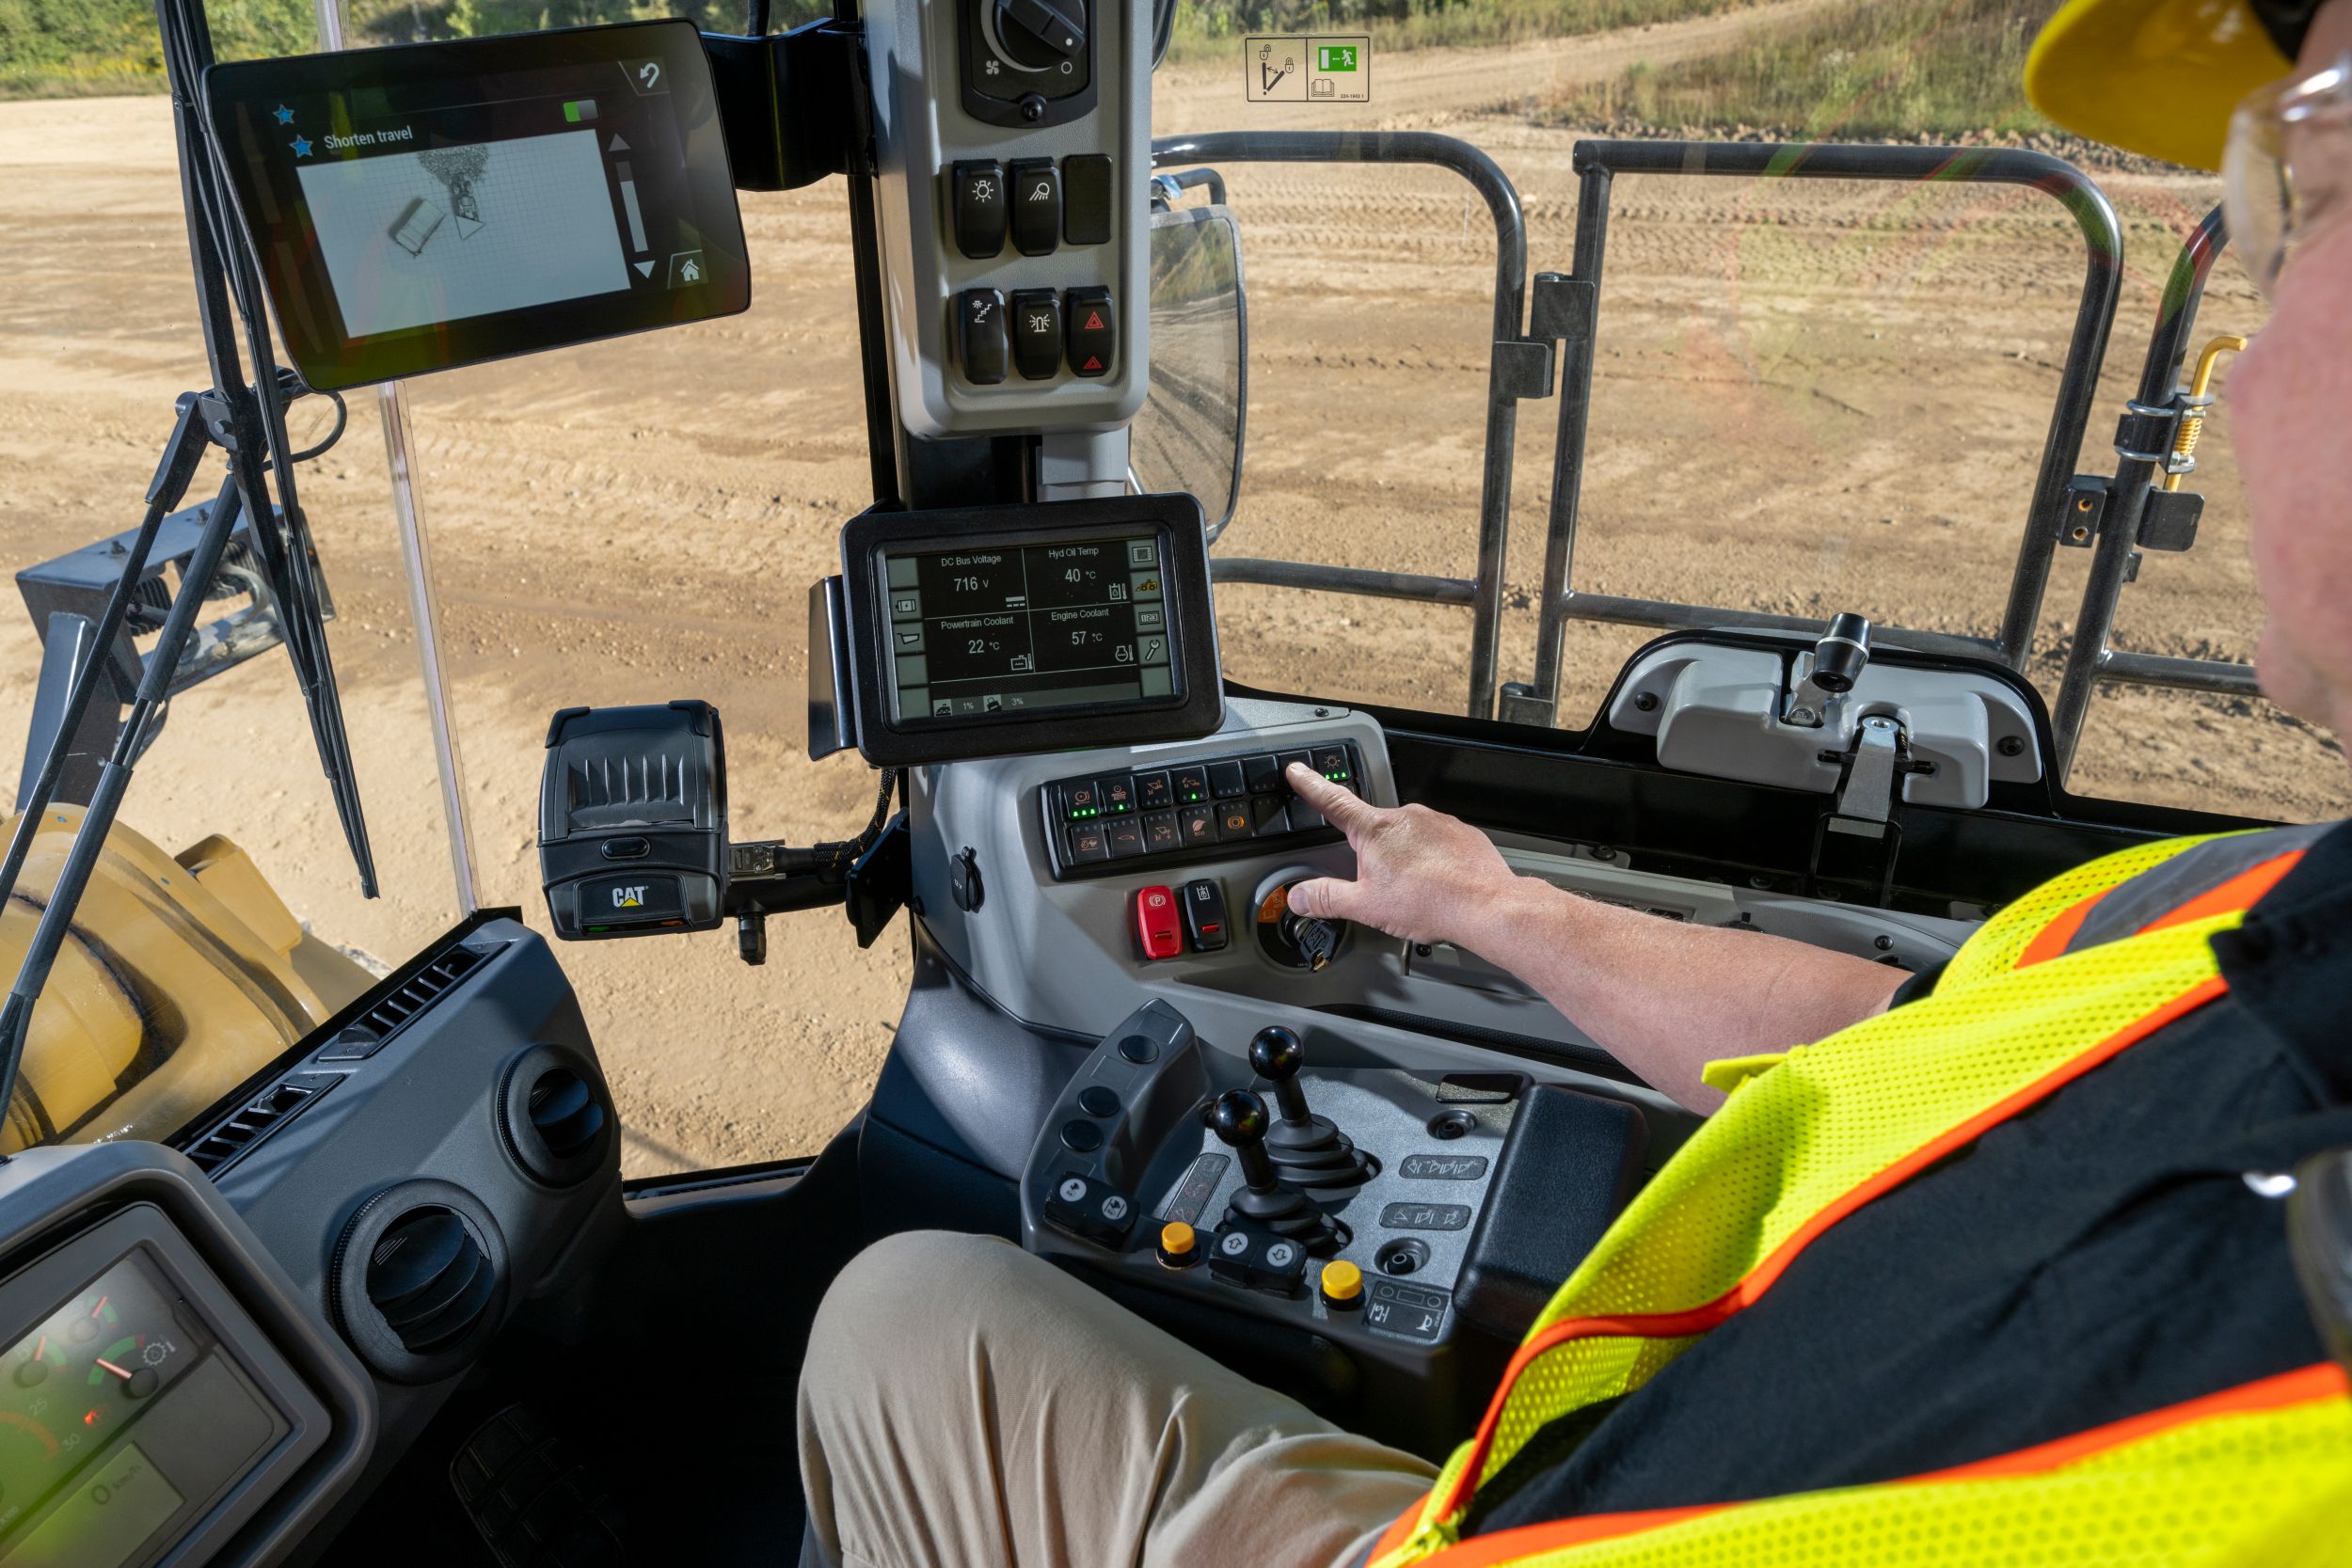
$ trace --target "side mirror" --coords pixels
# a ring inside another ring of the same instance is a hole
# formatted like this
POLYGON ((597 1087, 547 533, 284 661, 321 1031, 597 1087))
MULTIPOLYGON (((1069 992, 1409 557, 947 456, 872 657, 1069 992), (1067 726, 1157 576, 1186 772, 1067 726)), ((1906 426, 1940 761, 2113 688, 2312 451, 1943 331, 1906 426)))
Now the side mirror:
POLYGON ((1147 398, 1131 425, 1130 476, 1139 493, 1186 492, 1197 499, 1207 520, 1207 538, 1214 541, 1230 521, 1237 505, 1247 409, 1247 315, 1237 222, 1230 207, 1219 204, 1152 213, 1151 243, 1151 378, 1147 398))

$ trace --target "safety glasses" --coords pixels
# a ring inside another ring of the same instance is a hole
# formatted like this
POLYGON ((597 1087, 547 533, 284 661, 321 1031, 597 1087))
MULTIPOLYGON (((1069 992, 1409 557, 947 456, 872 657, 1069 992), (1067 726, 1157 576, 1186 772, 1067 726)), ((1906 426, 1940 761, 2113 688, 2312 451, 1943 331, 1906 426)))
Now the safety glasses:
POLYGON ((2260 287, 2267 293, 2298 245, 2352 208, 2352 52, 2330 66, 2305 76, 2284 79, 2248 95, 2233 114, 2224 161, 2226 215, 2232 243, 2260 287))

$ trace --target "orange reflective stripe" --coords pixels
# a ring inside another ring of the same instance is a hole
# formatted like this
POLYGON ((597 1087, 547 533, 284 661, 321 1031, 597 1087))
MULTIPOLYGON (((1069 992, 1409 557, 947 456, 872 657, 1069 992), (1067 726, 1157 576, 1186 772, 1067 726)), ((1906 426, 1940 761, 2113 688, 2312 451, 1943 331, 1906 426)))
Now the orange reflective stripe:
POLYGON ((2189 988, 2002 1101, 1944 1132, 1823 1207, 1722 1296, 1697 1307, 1665 1313, 1633 1314, 1564 1320, 1524 1341, 1510 1361, 1474 1438, 1471 1458, 1457 1476, 1439 1516, 1455 1517, 1474 1489, 1516 1381, 1531 1362, 1567 1340, 1597 1335, 1669 1338, 1705 1332, 1757 1300, 1812 1242, 1852 1212, 2166 1025, 2226 992, 2226 982, 2217 975, 2189 988))
MULTIPOLYGON (((2218 1417, 2257 1413, 2352 1394, 2352 1382, 2336 1363, 2325 1362, 2249 1383, 1985 1460, 1873 1485, 1910 1485, 1993 1480, 2044 1473, 2184 1424, 2218 1417)), ((1493 1568, 1572 1546, 1621 1537, 1744 1506, 1740 1501, 1578 1517, 1518 1528, 1472 1538, 1422 1560, 1432 1568, 1493 1568)))
POLYGON ((2064 911, 2041 929, 2020 953, 2012 968, 2022 969, 2063 955, 2092 910, 2112 889, 2100 889, 2064 911))
POLYGON ((2252 867, 2160 916, 2140 928, 2142 933, 2161 930, 2199 920, 2249 909, 2285 877, 2301 859, 2304 851, 2296 848, 2252 867))
POLYGON ((2229 1415, 2255 1413, 2352 1393, 2352 1381, 2342 1367, 2331 1361, 2315 1364, 2103 1425, 2073 1435, 1992 1458, 1912 1478, 1919 1481, 1965 1481, 2040 1473, 2189 1421, 2229 1415))

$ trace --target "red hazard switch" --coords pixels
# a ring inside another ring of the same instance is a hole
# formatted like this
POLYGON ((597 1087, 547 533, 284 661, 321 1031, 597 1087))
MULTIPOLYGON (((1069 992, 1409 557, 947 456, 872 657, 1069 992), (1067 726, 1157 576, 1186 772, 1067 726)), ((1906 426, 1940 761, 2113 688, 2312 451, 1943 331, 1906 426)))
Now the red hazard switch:
POLYGON ((1140 949, 1147 959, 1164 959, 1177 956, 1183 949, 1181 915, 1176 895, 1166 885, 1153 885, 1139 890, 1136 896, 1135 913, 1136 928, 1140 949))
POLYGON ((1068 363, 1074 373, 1085 378, 1107 375, 1115 360, 1117 340, 1115 306, 1109 289, 1096 287, 1069 290, 1067 297, 1066 322, 1068 363))

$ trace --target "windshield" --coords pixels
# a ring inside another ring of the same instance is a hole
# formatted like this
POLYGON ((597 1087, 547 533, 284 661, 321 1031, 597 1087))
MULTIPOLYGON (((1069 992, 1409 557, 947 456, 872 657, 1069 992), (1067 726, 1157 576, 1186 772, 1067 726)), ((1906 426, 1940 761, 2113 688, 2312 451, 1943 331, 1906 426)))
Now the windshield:
MULTIPOLYGON (((1213 551, 1227 675, 1275 691, 1577 729, 1664 611, 1812 624, 1849 610, 1925 639, 2019 639, 2025 673, 2059 703, 2095 550, 2056 547, 2022 626, 2005 627, 2029 521, 2075 475, 2103 476, 2181 245, 2219 198, 2218 180, 2064 139, 2022 104, 2017 69, 2049 3, 1468 1, 1369 6, 1183 5, 1154 86, 1154 133, 1211 149, 1163 165, 1216 174, 1163 193, 1175 211, 1231 210, 1247 334, 1196 319, 1180 436, 1205 451, 1204 408, 1247 397, 1238 501, 1213 551), (1579 220, 1597 198, 1579 143, 1962 143, 2071 161, 2112 205, 2121 251, 2101 250, 2091 198, 1969 178, 1966 159, 1883 181, 1679 171, 1619 173, 1608 186, 1605 246, 1581 258, 1579 220), (1270 161, 1260 133, 1405 132, 1331 161, 1270 161), (2087 278, 2116 296, 2103 364, 2074 355, 2087 278), (2086 380, 2074 440, 2050 440, 2071 358, 2086 380), (1246 375, 1200 370, 1224 342, 1247 343, 1246 375), (1593 275, 1589 307, 1536 274, 1593 275), (1498 353, 1498 256, 1512 339, 1498 353)), ((724 713, 735 839, 842 840, 865 824, 877 779, 853 754, 806 755, 806 585, 834 568, 837 529, 871 497, 844 182, 741 197, 755 282, 748 314, 354 393, 344 442, 302 470, 386 897, 360 900, 281 651, 181 695, 123 813, 154 851, 96 886, 135 945, 188 941, 164 879, 231 890, 260 949, 239 958, 235 1041, 183 1087, 135 1105, 214 994, 105 937, 73 947, 36 1018, 89 1045, 11 1126, 16 1142, 172 1125, 473 905, 516 907, 543 931, 534 811, 548 716, 561 707, 703 698, 724 713)), ((166 102, 132 56, 55 31, 6 59, 0 123, 24 271, 5 324, 10 356, 42 369, 0 389, 0 527, 21 568, 128 528, 175 394, 201 381, 166 102)), ((564 948, 621 1108, 633 1176, 811 1152, 865 1104, 913 975, 899 935, 862 952, 837 910, 772 920, 766 965, 747 970, 724 933, 564 948)), ((2341 753, 2251 694, 2087 683, 2074 790, 2298 820, 2347 810, 2341 753)), ((2258 628, 2225 395, 2183 483, 2205 499, 2192 549, 2143 551, 2106 641, 2120 651, 2244 664, 2258 628)), ((621 8, 363 3, 331 13, 349 45, 618 20, 621 8)), ((214 8, 224 55, 312 48, 309 8, 214 8)), ((2225 253, 2185 348, 2262 326, 2260 297, 2225 253)), ((10 626, 8 735, 30 726, 43 646, 29 615, 10 626)), ((8 919, 36 918, 38 856, 8 919)), ((741 30, 734 8, 685 11, 707 27, 741 30)), ((778 29, 814 13, 773 5, 778 29)))

